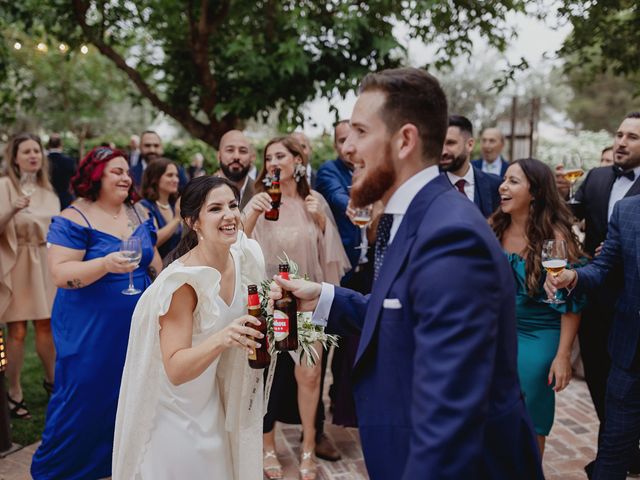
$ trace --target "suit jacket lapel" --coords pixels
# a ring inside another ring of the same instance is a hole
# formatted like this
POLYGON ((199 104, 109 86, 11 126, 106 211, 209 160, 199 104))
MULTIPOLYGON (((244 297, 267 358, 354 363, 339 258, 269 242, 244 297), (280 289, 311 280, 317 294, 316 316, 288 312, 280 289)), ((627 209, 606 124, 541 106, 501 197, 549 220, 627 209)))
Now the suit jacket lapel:
POLYGON ((637 177, 628 192, 626 193, 625 197, 628 197, 640 194, 640 177, 637 177))
POLYGON ((477 169, 474 173, 475 178, 474 201, 484 215, 491 213, 491 206, 486 204, 491 201, 491 192, 489 183, 484 176, 482 172, 478 173, 477 169))
POLYGON ((393 240, 389 246, 379 273, 379 277, 373 285, 354 365, 357 365, 370 343, 376 329, 382 310, 383 302, 392 284, 410 252, 416 237, 417 230, 423 219, 429 205, 437 195, 447 191, 453 191, 447 175, 440 175, 423 187, 412 201, 393 240))
POLYGON ((601 198, 602 200, 597 207, 598 217, 602 223, 601 228, 606 231, 608 220, 608 206, 612 188, 615 180, 615 176, 613 169, 609 168, 607 174, 603 176, 601 184, 600 183, 602 190, 594 198, 601 198))

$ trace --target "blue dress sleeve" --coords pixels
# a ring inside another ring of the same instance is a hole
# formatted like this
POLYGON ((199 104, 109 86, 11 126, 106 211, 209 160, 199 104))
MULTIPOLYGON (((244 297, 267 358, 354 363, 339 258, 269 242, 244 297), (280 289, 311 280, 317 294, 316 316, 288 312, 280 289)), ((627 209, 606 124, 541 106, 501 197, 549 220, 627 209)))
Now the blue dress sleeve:
POLYGON ((54 216, 48 232, 47 239, 48 243, 79 250, 86 250, 89 243, 90 229, 60 216, 54 216))

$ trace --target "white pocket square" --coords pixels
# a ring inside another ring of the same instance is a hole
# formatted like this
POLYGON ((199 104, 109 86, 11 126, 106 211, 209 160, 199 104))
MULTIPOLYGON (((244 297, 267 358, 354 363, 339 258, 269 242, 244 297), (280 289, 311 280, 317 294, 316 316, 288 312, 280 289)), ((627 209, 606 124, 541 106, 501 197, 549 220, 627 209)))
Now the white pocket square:
POLYGON ((398 298, 388 298, 383 301, 383 308, 388 309, 401 309, 402 305, 398 298))

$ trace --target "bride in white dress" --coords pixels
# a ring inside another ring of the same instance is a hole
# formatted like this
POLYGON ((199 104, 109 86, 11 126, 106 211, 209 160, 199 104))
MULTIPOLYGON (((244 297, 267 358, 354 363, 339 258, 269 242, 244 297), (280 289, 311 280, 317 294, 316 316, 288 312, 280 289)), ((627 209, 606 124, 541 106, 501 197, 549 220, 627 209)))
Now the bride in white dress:
POLYGON ((262 477, 262 428, 263 406, 262 371, 248 367, 247 351, 264 340, 258 331, 244 324, 257 323, 254 317, 246 315, 247 284, 258 284, 265 278, 263 253, 257 243, 240 232, 239 193, 232 184, 218 177, 198 177, 188 184, 181 198, 181 214, 190 231, 182 240, 173 255, 174 260, 145 292, 138 303, 133 316, 117 411, 113 457, 113 479, 118 480, 162 480, 187 479, 255 480, 262 477))

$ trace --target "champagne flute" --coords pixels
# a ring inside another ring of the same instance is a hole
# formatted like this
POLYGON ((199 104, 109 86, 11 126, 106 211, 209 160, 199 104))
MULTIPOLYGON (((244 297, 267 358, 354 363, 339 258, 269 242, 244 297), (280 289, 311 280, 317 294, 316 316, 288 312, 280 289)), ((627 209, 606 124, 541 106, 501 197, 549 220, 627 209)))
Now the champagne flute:
MULTIPOLYGON (((23 172, 25 173, 21 173, 19 181, 20 185, 20 189, 23 195, 27 197, 31 197, 35 192, 37 188, 37 173, 23 172)), ((23 212, 30 212, 28 207, 23 209, 23 212)))
MULTIPOLYGON (((131 264, 135 264, 137 266, 141 260, 142 254, 142 248, 140 239, 135 237, 130 237, 130 238, 122 241, 120 247, 120 254, 124 257, 128 259, 131 264)), ((135 295, 141 293, 141 290, 134 287, 133 280, 133 270, 129 274, 129 285, 127 289, 122 290, 121 294, 128 295, 135 295)))
POLYGON ((570 194, 569 203, 573 204, 580 203, 575 200, 574 186, 577 181, 584 173, 582 157, 576 152, 566 156, 564 161, 565 167, 564 176, 570 185, 570 194))
MULTIPOLYGON (((566 267, 568 258, 567 253, 567 245, 565 240, 561 240, 552 239, 550 240, 544 240, 542 250, 542 264, 548 273, 555 277, 561 273, 566 267)), ((561 304, 565 303, 564 300, 557 298, 557 291, 555 296, 551 299, 546 298, 543 302, 551 304, 561 304)))

